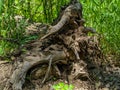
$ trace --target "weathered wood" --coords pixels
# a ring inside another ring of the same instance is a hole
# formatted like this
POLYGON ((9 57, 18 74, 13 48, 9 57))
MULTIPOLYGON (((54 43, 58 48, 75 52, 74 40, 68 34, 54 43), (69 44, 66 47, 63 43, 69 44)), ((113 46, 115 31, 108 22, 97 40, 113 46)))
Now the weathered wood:
MULTIPOLYGON (((50 51, 52 52, 47 55, 48 56, 44 55, 41 51, 41 55, 39 56, 34 57, 28 56, 25 58, 23 58, 23 63, 21 63, 18 67, 13 73, 10 79, 10 81, 12 85, 13 90, 22 90, 22 85, 23 85, 25 81, 25 77, 28 70, 34 66, 39 64, 48 63, 49 63, 50 58, 52 57, 52 63, 57 62, 60 60, 62 61, 63 59, 65 62, 66 58, 66 53, 63 51, 50 51)), ((57 33, 62 30, 62 28, 66 25, 70 23, 70 24, 73 23, 71 24, 76 24, 77 27, 75 28, 77 28, 79 24, 75 21, 77 17, 78 20, 81 20, 81 15, 79 14, 83 12, 78 12, 81 11, 81 4, 77 2, 73 4, 68 6, 65 10, 60 20, 56 25, 51 27, 52 28, 48 28, 50 29, 49 33, 42 37, 41 40, 45 39, 46 38, 50 38, 48 37, 56 33, 57 33)))
POLYGON ((42 40, 50 36, 51 35, 52 35, 62 30, 62 28, 66 25, 71 22, 75 24, 78 24, 75 22, 77 17, 77 21, 78 19, 80 22, 78 23, 82 22, 80 20, 82 19, 82 5, 79 3, 77 2, 73 4, 68 6, 64 11, 62 16, 60 20, 56 25, 49 28, 49 30, 48 34, 47 34, 40 39, 42 40))
POLYGON ((38 56, 34 57, 30 56, 24 58, 24 62, 19 65, 18 67, 13 73, 10 79, 10 81, 12 85, 13 90, 22 90, 22 85, 23 85, 25 81, 25 77, 28 70, 36 65, 40 64, 49 63, 50 58, 52 58, 52 63, 58 62, 63 60, 63 62, 65 62, 66 56, 65 52, 63 51, 52 51, 48 56, 42 55, 40 56, 42 57, 38 56))
MULTIPOLYGON (((40 39, 40 46, 38 51, 34 52, 34 50, 31 50, 31 52, 35 54, 31 55, 33 54, 25 55, 21 56, 23 60, 16 69, 13 73, 10 79, 10 84, 11 82, 12 88, 14 90, 22 90, 22 87, 25 81, 25 78, 28 71, 29 70, 33 67, 39 64, 45 64, 45 63, 49 64, 49 60, 52 59, 51 65, 57 63, 61 61, 63 63, 67 63, 67 60, 80 60, 80 43, 82 42, 79 42, 81 37, 79 36, 83 36, 80 34, 86 32, 83 30, 89 31, 91 30, 92 32, 92 29, 85 27, 84 26, 84 22, 85 22, 82 18, 82 7, 80 3, 76 2, 75 2, 71 4, 64 10, 60 20, 57 24, 49 28, 49 32, 44 36, 40 39), (60 44, 59 47, 62 46, 62 48, 55 49, 57 48, 51 48, 54 50, 50 50, 51 44, 47 45, 46 46, 43 50, 42 47, 43 46, 47 43, 44 42, 49 42, 53 43, 56 40, 57 43, 54 44, 60 44), (52 41, 48 41, 51 39, 52 36, 52 41), (72 26, 73 28, 70 27, 72 26), (61 32, 63 33, 60 33, 61 32), (39 51, 40 50, 42 51, 39 51)), ((46 74, 46 76, 42 83, 44 83, 47 76, 46 74)), ((48 70, 47 74, 49 72, 48 70)))

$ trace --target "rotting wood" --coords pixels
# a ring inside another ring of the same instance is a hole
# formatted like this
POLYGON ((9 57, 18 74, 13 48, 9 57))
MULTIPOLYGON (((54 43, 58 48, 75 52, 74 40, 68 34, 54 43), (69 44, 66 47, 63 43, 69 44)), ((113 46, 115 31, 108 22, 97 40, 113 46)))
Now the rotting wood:
MULTIPOLYGON (((90 40, 89 36, 87 39, 81 40, 86 37, 88 32, 94 32, 92 33, 96 32, 92 29, 84 26, 84 20, 82 17, 82 7, 80 3, 78 2, 76 2, 71 4, 64 10, 59 22, 55 25, 50 27, 49 30, 49 32, 39 40, 39 46, 36 51, 33 49, 31 49, 31 51, 27 53, 22 55, 21 57, 23 61, 17 67, 10 78, 10 85, 11 85, 13 90, 22 90, 22 87, 25 81, 25 78, 28 71, 29 70, 33 67, 39 64, 40 65, 47 63, 48 66, 51 58, 52 60, 51 65, 61 62, 64 64, 65 64, 69 61, 75 61, 75 62, 81 59, 84 59, 86 55, 85 53, 89 54, 86 49, 90 48, 87 45, 90 40), (51 49, 52 47, 52 51, 51 49)), ((42 85, 45 81, 48 75, 49 71, 47 72, 46 70, 46 76, 42 83, 42 85)), ((59 69, 57 67, 57 70, 60 76, 60 74, 59 69)), ((52 67, 56 67, 56 64, 55 66, 52 67)), ((3 89, 6 90, 8 89, 3 89)), ((49 68, 50 70, 50 67, 49 68)))
POLYGON ((59 50, 58 52, 56 51, 54 52, 53 50, 52 54, 50 54, 47 56, 42 55, 40 58, 39 56, 33 57, 29 56, 25 58, 24 57, 24 62, 18 66, 18 67, 13 73, 10 79, 10 81, 12 84, 12 86, 13 90, 22 90, 22 85, 23 85, 25 81, 25 77, 28 70, 36 65, 40 64, 49 63, 50 58, 52 58, 52 63, 56 62, 57 60, 57 62, 60 61, 65 60, 66 56, 64 52, 62 51, 60 52, 59 50))
MULTIPOLYGON (((82 19, 81 16, 82 14, 81 13, 83 12, 81 11, 82 7, 81 9, 82 5, 79 3, 77 2, 73 4, 68 6, 64 11, 62 16, 60 20, 56 25, 49 28, 51 30, 47 33, 49 34, 47 34, 40 39, 42 40, 48 37, 49 37, 49 36, 54 34, 57 33, 62 30, 64 26, 70 23, 75 24, 76 24, 77 27, 75 28, 79 28, 78 27, 77 23, 78 24, 75 20, 78 20, 80 25, 80 23, 84 21, 80 20, 82 19), (81 12, 79 12, 80 10, 81 12)), ((75 26, 74 24, 73 26, 75 26)))

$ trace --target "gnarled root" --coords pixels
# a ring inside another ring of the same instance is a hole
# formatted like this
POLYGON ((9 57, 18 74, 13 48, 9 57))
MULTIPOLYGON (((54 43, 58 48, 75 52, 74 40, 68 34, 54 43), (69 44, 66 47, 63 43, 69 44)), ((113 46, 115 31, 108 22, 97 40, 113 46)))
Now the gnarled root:
MULTIPOLYGON (((10 79, 10 83, 12 84, 12 89, 15 90, 22 90, 22 85, 24 84, 26 75, 29 69, 35 66, 36 65, 40 64, 49 63, 49 60, 52 59, 52 60, 51 64, 57 62, 64 60, 62 61, 65 62, 64 59, 65 61, 66 55, 64 52, 65 51, 52 51, 48 56, 42 55, 41 57, 39 56, 34 57, 30 56, 24 58, 24 62, 20 64, 17 68, 13 73, 10 79)), ((45 81, 44 79, 43 84, 45 81)))

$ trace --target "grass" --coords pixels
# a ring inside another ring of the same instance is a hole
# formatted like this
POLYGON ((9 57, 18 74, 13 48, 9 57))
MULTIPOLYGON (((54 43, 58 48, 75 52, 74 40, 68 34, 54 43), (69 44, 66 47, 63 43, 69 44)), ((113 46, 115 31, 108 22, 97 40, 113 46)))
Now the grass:
POLYGON ((120 4, 119 0, 111 0, 113 1, 109 0, 83 0, 82 2, 84 10, 83 15, 84 13, 84 18, 85 18, 87 22, 86 25, 89 26, 94 27, 102 36, 103 37, 101 41, 102 47, 105 53, 109 53, 107 52, 114 54, 120 54, 120 30, 119 32, 120 26, 120 16, 119 18, 120 12, 120 4))
POLYGON ((66 84, 62 82, 58 82, 60 83, 53 85, 53 89, 56 90, 73 90, 74 88, 74 86, 70 84, 71 85, 66 84))
MULTIPOLYGON (((1 36, 4 38, 11 38, 16 39, 20 42, 26 42, 26 38, 24 36, 25 28, 27 24, 24 20, 29 19, 30 22, 36 22, 51 23, 55 17, 57 17, 61 5, 67 4, 70 0, 48 0, 50 1, 44 0, 0 0, 0 38, 1 36), (16 23, 15 19, 13 18, 17 15, 19 15, 25 17, 20 22, 16 23), (19 26, 17 25, 18 23, 19 25, 19 26)), ((120 16, 119 18, 120 12, 120 4, 119 0, 80 0, 83 6, 83 15, 86 21, 86 26, 89 26, 95 28, 102 36, 101 42, 102 48, 103 49, 105 53, 109 53, 117 55, 120 54, 120 30, 119 32, 120 26, 120 16)), ((5 56, 7 52, 8 53, 11 53, 14 49, 14 48, 20 46, 7 41, 1 40, 0 43, 0 56, 5 56)))

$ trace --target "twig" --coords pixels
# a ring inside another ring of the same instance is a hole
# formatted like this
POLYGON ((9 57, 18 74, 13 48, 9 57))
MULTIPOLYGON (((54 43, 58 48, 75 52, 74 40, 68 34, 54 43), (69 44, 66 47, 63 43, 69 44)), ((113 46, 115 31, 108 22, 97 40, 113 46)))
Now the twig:
POLYGON ((42 87, 47 78, 49 74, 52 62, 52 59, 54 58, 50 57, 48 69, 43 80, 41 84, 41 88, 42 87))

